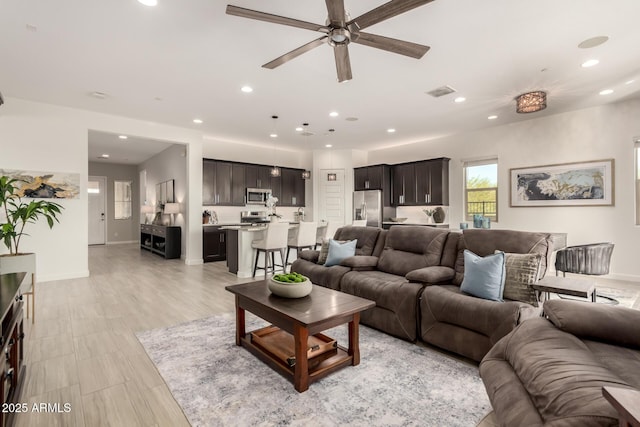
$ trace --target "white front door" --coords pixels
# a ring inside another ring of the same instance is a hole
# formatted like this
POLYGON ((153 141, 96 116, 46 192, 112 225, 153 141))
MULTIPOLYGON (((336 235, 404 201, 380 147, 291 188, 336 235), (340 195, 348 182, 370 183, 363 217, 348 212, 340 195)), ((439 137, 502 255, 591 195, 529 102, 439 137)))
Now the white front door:
POLYGON ((88 202, 89 207, 88 230, 88 241, 89 245, 105 244, 106 226, 106 177, 102 177, 90 176, 88 183, 88 202))
POLYGON ((327 236, 332 237, 337 229, 345 225, 345 173, 343 169, 322 169, 320 172, 319 195, 318 199, 319 203, 319 221, 325 220, 329 223, 327 236))

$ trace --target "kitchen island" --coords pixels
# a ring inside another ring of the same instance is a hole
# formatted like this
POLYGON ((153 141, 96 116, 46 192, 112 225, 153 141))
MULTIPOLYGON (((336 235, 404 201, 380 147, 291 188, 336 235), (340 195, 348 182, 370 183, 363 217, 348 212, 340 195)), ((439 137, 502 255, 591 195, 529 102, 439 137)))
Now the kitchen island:
MULTIPOLYGON (((257 225, 225 226, 219 227, 227 232, 227 265, 230 272, 235 274, 241 278, 247 278, 252 277, 254 263, 255 263, 255 251, 251 245, 254 240, 262 240, 265 236, 266 224, 261 224, 257 225)), ((289 236, 291 237, 299 225, 296 223, 290 222, 289 236)), ((264 259, 260 259, 259 264, 264 262, 264 259)), ((259 256, 263 258, 264 254, 259 256)))

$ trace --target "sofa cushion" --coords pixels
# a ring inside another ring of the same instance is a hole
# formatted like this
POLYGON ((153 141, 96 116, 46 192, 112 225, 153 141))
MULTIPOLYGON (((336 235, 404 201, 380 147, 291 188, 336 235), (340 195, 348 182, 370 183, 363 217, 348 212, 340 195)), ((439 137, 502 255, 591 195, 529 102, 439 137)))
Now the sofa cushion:
POLYGON ((318 285, 336 290, 340 290, 340 281, 343 275, 350 271, 351 268, 339 265, 328 267, 321 265, 299 258, 292 263, 291 270, 299 273, 309 278, 313 284, 318 285))
POLYGON ((339 264, 343 259, 354 256, 355 254, 356 245, 357 241, 355 240, 344 242, 339 242, 333 239, 329 241, 329 247, 328 251, 327 258, 324 265, 328 267, 339 264))
POLYGON ((551 242, 551 238, 549 233, 539 233, 510 230, 480 229, 468 229, 463 231, 463 236, 459 243, 458 251, 458 257, 455 264, 456 276, 454 280, 454 284, 461 284, 464 273, 464 261, 463 250, 467 249, 480 256, 486 256, 491 254, 498 250, 507 253, 538 253, 542 255, 541 265, 539 278, 544 277, 553 249, 551 242))
POLYGON ((538 298, 535 290, 531 286, 535 284, 538 279, 542 255, 538 254, 523 254, 505 253, 505 266, 506 272, 503 298, 512 300, 525 302, 537 307, 538 305, 538 298))
POLYGON ((579 337, 632 348, 640 349, 640 310, 579 301, 557 300, 551 300, 544 303, 544 313, 553 324, 558 328, 579 337))
POLYGON ((372 255, 381 230, 374 227, 362 227, 344 226, 335 231, 334 238, 335 240, 344 241, 357 240, 355 255, 361 255, 368 256, 372 255))
POLYGON ((311 262, 316 263, 318 262, 319 256, 320 251, 316 250, 305 250, 298 252, 298 258, 301 259, 311 262))
POLYGON ((380 256, 378 270, 403 277, 410 271, 425 267, 439 265, 444 245, 448 234, 447 230, 430 227, 418 226, 396 226, 387 231, 385 247, 380 256))
POLYGON ((505 281, 505 255, 502 251, 485 257, 481 257, 468 250, 464 250, 465 273, 464 278, 460 288, 464 292, 480 298, 496 301, 503 301, 503 293, 505 281))
POLYGON ((375 268, 378 262, 378 257, 374 256, 359 256, 355 256, 347 257, 340 262, 340 265, 357 269, 371 269, 375 268))

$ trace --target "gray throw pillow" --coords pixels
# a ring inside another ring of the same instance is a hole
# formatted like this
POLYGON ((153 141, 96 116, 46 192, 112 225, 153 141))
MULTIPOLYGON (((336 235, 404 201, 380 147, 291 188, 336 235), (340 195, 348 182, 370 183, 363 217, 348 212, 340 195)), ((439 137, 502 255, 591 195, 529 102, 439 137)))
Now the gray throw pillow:
POLYGON ((542 256, 541 254, 527 254, 505 253, 505 260, 506 274, 504 291, 503 296, 506 299, 528 303, 536 307, 538 306, 538 298, 536 292, 531 286, 537 282, 540 271, 542 256))

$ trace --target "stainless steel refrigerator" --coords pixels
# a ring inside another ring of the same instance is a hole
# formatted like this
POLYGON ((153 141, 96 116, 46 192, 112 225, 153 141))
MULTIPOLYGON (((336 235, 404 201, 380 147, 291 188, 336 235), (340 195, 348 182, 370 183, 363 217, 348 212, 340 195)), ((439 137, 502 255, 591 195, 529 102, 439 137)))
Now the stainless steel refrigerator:
POLYGON ((383 212, 381 190, 364 190, 362 191, 355 191, 353 197, 353 220, 367 220, 366 226, 382 228, 382 220, 383 212))

